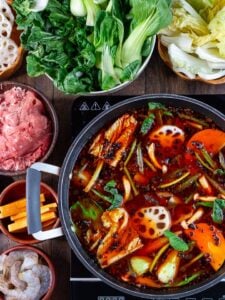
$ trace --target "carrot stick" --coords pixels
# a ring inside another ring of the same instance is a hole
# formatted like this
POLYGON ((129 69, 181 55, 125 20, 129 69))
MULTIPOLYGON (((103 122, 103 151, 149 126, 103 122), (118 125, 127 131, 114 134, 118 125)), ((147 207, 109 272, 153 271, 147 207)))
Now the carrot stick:
POLYGON ((138 250, 135 254, 140 255, 147 255, 156 251, 168 243, 168 238, 166 237, 161 237, 154 240, 151 240, 145 244, 142 248, 138 250))

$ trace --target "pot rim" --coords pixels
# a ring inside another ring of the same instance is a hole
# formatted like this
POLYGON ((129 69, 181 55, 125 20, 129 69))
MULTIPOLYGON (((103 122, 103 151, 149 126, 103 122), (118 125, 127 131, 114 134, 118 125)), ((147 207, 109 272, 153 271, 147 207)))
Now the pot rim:
POLYGON ((71 230, 71 224, 72 224, 68 205, 70 181, 72 170, 79 154, 81 150, 87 142, 104 124, 113 120, 126 111, 127 108, 140 107, 151 101, 164 103, 167 105, 185 107, 189 107, 212 118, 219 127, 225 130, 225 116, 218 110, 209 105, 191 97, 173 94, 147 94, 142 96, 131 97, 119 102, 111 107, 107 110, 102 112, 92 120, 85 126, 74 140, 68 151, 63 163, 60 173, 58 186, 59 204, 59 213, 64 233, 70 246, 75 254, 84 266, 95 276, 99 278, 112 287, 120 291, 133 296, 149 299, 154 298, 179 298, 199 293, 215 285, 224 277, 225 271, 225 266, 214 274, 209 278, 197 284, 192 286, 167 289, 163 290, 150 288, 142 289, 123 282, 116 279, 100 268, 94 260, 87 254, 75 233, 71 230))

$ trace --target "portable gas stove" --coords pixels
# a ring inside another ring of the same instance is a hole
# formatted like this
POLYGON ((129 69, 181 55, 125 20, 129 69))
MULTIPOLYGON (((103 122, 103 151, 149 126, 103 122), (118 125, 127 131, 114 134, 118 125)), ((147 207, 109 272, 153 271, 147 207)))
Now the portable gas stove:
MULTIPOLYGON (((137 300, 137 298, 123 293, 114 289, 107 285, 101 280, 93 276, 82 264, 76 257, 72 250, 71 252, 71 269, 70 278, 71 300, 137 300)), ((104 110, 106 110, 114 104, 124 99, 130 98, 130 96, 95 96, 91 97, 81 97, 75 100, 72 107, 72 133, 74 138, 87 123, 94 117, 104 110)), ((225 277, 222 281, 212 288, 198 294, 184 298, 179 298, 183 300, 225 300, 225 277)), ((216 108, 225 114, 225 95, 193 95, 195 96, 188 95, 188 96, 204 102, 216 108)))

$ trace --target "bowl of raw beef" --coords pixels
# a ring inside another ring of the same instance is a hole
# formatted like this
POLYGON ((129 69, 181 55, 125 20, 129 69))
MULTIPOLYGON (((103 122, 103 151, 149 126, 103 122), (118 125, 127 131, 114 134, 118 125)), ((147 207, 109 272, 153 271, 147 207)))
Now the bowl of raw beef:
POLYGON ((56 143, 58 132, 58 119, 54 108, 50 102, 41 92, 30 86, 20 83, 7 81, 0 84, 0 175, 15 176, 25 174, 27 168, 36 161, 46 161, 52 152, 56 143))

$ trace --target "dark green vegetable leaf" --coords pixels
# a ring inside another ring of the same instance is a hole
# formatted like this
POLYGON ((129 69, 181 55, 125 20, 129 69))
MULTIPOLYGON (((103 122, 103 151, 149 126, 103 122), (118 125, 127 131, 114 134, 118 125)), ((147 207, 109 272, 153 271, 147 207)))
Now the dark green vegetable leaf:
POLYGON ((225 200, 221 199, 216 199, 212 202, 204 201, 200 201, 196 203, 196 206, 202 206, 212 208, 212 212, 211 215, 214 222, 220 224, 223 222, 224 218, 224 212, 225 204, 225 200))
POLYGON ((164 111, 163 114, 163 115, 171 117, 173 116, 172 112, 168 111, 164 111))
POLYGON ((100 56, 100 60, 98 63, 101 75, 100 83, 102 90, 110 89, 119 84, 120 84, 120 80, 117 72, 115 68, 115 63, 120 55, 118 51, 120 52, 124 34, 124 29, 123 24, 120 20, 109 13, 105 11, 102 11, 98 13, 94 30, 94 44, 96 51, 100 53, 99 58, 100 56))
POLYGON ((108 208, 109 210, 120 207, 123 199, 122 195, 119 194, 117 188, 114 187, 116 187, 116 183, 115 180, 112 180, 110 181, 105 185, 104 190, 111 194, 113 196, 112 199, 112 205, 108 208))
POLYGON ((141 63, 141 62, 137 60, 138 61, 135 61, 125 67, 122 71, 120 76, 120 80, 123 82, 127 81, 132 80, 135 76, 140 67, 141 63))
POLYGON ((13 8, 17 10, 20 13, 24 15, 29 14, 31 12, 31 8, 35 3, 35 1, 33 0, 16 0, 18 1, 13 1, 13 8))
POLYGON ((52 79, 57 88, 66 93, 79 93, 109 89, 123 82, 134 78, 142 62, 142 54, 147 55, 152 48, 151 37, 161 28, 166 26, 171 19, 171 10, 168 4, 172 0, 155 0, 151 1, 141 0, 124 1, 118 0, 111 0, 103 5, 92 4, 86 1, 87 17, 76 17, 71 14, 70 7, 70 0, 51 0, 43 11, 37 13, 31 11, 34 0, 14 0, 13 4, 16 14, 16 22, 19 29, 23 30, 21 37, 21 41, 24 48, 28 50, 27 71, 30 76, 38 76, 44 73, 52 79), (94 26, 87 26, 87 21, 91 14, 93 6, 98 8, 94 17, 95 21, 94 26), (131 23, 138 25, 137 31, 132 29, 131 23))
POLYGON ((74 221, 82 219, 95 221, 98 220, 103 212, 102 208, 94 201, 93 200, 84 198, 84 199, 81 200, 74 203, 70 208, 71 213, 74 221))
POLYGON ((152 37, 148 37, 150 38, 147 38, 143 45, 142 50, 142 55, 143 57, 147 57, 150 53, 152 50, 153 45, 152 42, 152 37))
POLYGON ((140 132, 144 135, 148 133, 148 132, 151 128, 153 124, 155 119, 155 115, 152 113, 150 113, 147 118, 145 118, 141 126, 140 132))
POLYGON ((34 77, 42 75, 45 73, 45 66, 44 66, 41 64, 39 59, 37 59, 37 57, 33 55, 28 55, 26 59, 27 63, 27 69, 28 75, 34 77))
POLYGON ((168 230, 166 230, 165 229, 164 234, 169 240, 170 245, 176 250, 179 251, 187 251, 189 249, 188 244, 174 233, 168 230))
POLYGON ((223 209, 224 211, 225 205, 225 200, 220 199, 216 199, 213 203, 212 218, 215 223, 217 223, 221 224, 223 222, 224 216, 223 209))
POLYGON ((166 108, 163 104, 154 102, 149 102, 148 105, 149 110, 154 110, 159 109, 166 110, 166 108))
POLYGON ((224 176, 225 174, 225 170, 221 169, 216 169, 214 173, 220 176, 224 176))
POLYGON ((142 61, 142 50, 146 39, 154 35, 162 28, 168 26, 172 19, 172 13, 168 5, 168 2, 164 0, 153 0, 149 1, 143 0, 132 0, 130 2, 131 8, 129 14, 129 18, 131 19, 130 30, 129 35, 125 39, 122 47, 121 56, 121 63, 123 68, 135 61, 142 61))

